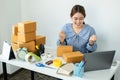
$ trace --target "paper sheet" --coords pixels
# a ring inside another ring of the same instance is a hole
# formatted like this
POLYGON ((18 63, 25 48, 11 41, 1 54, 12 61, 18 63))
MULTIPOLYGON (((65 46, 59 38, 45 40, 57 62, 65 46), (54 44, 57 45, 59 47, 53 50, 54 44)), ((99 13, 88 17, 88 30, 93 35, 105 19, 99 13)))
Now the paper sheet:
POLYGON ((7 44, 7 41, 4 41, 3 45, 2 54, 3 58, 8 60, 9 58, 11 46, 8 42, 7 44))

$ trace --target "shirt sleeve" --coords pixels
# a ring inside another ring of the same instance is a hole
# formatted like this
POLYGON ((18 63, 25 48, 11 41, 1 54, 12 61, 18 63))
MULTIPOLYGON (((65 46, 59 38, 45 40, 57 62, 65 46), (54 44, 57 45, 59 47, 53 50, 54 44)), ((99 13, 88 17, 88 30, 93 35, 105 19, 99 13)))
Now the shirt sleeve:
POLYGON ((88 51, 91 51, 92 52, 96 50, 97 49, 97 45, 95 41, 94 44, 91 46, 88 41, 87 46, 88 51))
MULTIPOLYGON (((97 43, 95 41, 93 45, 90 45, 88 41, 87 46, 88 51, 92 52, 96 50, 97 48, 97 43)), ((92 29, 91 27, 91 31, 89 39, 92 35, 96 35, 96 33, 93 27, 92 29)))
MULTIPOLYGON (((67 45, 67 43, 65 39, 63 43, 60 42, 60 39, 58 39, 57 42, 57 46, 62 45, 67 45)), ((63 31, 66 35, 66 25, 63 26, 61 31, 63 31)))
POLYGON ((65 40, 62 44, 59 39, 57 42, 57 46, 62 45, 67 45, 67 42, 65 40))

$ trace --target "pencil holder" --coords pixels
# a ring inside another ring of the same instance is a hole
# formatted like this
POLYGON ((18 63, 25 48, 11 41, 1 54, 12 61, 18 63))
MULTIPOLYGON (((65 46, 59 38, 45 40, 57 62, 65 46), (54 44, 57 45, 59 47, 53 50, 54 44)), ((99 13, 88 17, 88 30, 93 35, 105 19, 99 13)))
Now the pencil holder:
POLYGON ((79 77, 81 77, 81 79, 84 75, 84 67, 80 66, 79 67, 79 63, 76 63, 74 66, 74 68, 73 75, 79 77))

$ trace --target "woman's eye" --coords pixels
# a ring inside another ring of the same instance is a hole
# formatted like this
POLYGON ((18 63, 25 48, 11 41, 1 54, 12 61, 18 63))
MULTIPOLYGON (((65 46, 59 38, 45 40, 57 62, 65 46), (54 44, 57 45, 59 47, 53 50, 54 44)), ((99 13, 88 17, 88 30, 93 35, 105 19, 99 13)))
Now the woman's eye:
POLYGON ((85 18, 81 17, 80 20, 83 20, 85 18))
POLYGON ((74 18, 74 20, 84 20, 84 18, 82 17, 80 18, 74 18))
POLYGON ((78 20, 78 18, 74 18, 74 20, 78 20))

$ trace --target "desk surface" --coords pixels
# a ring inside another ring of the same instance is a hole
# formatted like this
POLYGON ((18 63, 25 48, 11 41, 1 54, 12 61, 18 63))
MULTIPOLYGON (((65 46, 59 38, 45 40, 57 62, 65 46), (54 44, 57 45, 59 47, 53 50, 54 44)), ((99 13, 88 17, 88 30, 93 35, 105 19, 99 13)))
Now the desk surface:
POLYGON ((109 69, 95 71, 85 72, 84 77, 83 78, 72 76, 67 76, 61 75, 56 73, 57 69, 53 69, 42 67, 38 67, 34 64, 36 63, 32 63, 32 64, 27 62, 15 59, 9 60, 5 60, 0 54, 0 60, 1 62, 5 62, 5 63, 9 64, 23 68, 33 71, 44 74, 54 77, 59 78, 65 80, 110 80, 115 73, 120 63, 119 60, 115 66, 111 66, 111 68, 109 69))

